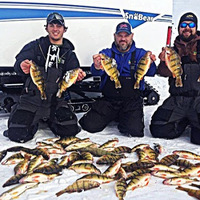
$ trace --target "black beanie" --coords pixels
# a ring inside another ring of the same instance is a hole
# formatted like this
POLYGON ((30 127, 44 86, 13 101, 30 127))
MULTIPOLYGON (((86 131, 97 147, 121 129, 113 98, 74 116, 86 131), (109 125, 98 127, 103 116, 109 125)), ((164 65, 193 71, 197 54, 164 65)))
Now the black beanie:
POLYGON ((197 18, 195 14, 191 12, 189 12, 184 14, 183 14, 180 19, 178 27, 179 28, 181 23, 184 21, 193 21, 196 25, 196 30, 197 28, 198 22, 197 18))

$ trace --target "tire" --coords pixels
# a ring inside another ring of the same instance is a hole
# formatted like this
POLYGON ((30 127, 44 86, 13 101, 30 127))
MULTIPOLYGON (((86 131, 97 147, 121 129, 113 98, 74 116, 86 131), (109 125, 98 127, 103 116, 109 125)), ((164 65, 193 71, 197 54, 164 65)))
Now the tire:
POLYGON ((151 91, 147 97, 147 101, 146 104, 149 105, 156 105, 158 102, 160 98, 158 94, 154 91, 151 91))

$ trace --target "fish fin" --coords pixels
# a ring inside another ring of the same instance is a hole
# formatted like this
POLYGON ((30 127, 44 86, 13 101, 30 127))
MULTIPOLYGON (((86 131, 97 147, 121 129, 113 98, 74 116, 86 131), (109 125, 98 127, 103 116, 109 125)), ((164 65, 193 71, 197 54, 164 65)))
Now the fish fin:
POLYGON ((113 77, 110 77, 110 80, 113 81, 114 80, 113 77))
POLYGON ((180 75, 184 74, 183 73, 183 69, 181 67, 180 72, 181 70, 180 75))
POLYGON ((118 89, 116 88, 121 88, 121 84, 119 80, 117 81, 115 81, 115 88, 118 89))
POLYGON ((183 85, 182 81, 181 76, 177 76, 179 77, 176 77, 176 81, 175 86, 178 87, 183 87, 183 85))
POLYGON ((138 81, 136 81, 134 85, 134 89, 139 89, 140 86, 139 85, 140 82, 138 81))
POLYGON ((47 100, 46 94, 44 93, 45 92, 41 93, 41 99, 43 100, 47 100))
POLYGON ((56 97, 61 98, 62 94, 61 90, 59 89, 56 95, 56 97))
POLYGON ((132 191, 136 189, 136 187, 132 187, 131 189, 132 191))
POLYGON ((200 75, 197 81, 198 82, 200 82, 200 75))

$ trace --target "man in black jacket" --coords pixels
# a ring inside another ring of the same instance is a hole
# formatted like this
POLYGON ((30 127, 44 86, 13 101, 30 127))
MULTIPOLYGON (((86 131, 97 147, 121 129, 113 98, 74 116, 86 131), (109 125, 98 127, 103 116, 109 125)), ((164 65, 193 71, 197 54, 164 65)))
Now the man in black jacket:
POLYGON ((198 22, 195 13, 188 12, 183 15, 180 19, 178 27, 179 34, 176 38, 174 42, 174 48, 178 54, 181 58, 182 68, 183 72, 181 76, 183 87, 175 87, 175 79, 170 71, 167 67, 165 63, 165 56, 166 50, 164 47, 159 56, 161 61, 158 67, 158 73, 162 76, 169 77, 169 84, 170 86, 169 91, 170 95, 164 102, 156 111, 153 115, 150 127, 151 134, 155 137, 171 139, 179 137, 183 132, 189 124, 191 128, 191 142, 196 144, 200 144, 200 77, 200 33, 197 29, 198 22))
MULTIPOLYGON (((8 123, 8 130, 4 131, 4 136, 7 136, 11 140, 17 142, 25 142, 32 139, 38 128, 38 123, 40 119, 46 119, 50 128, 54 134, 62 137, 76 135, 80 130, 80 129, 77 123, 77 118, 68 105, 63 96, 61 98, 55 97, 58 90, 58 86, 64 75, 68 71, 80 67, 79 62, 74 51, 74 46, 68 39, 62 38, 67 29, 62 15, 54 12, 49 14, 47 18, 47 23, 45 27, 48 34, 46 37, 42 37, 25 45, 16 57, 16 61, 14 65, 14 70, 25 79, 25 87, 18 103, 13 108, 8 123), (38 66, 44 80, 46 99, 41 99, 40 92, 30 76, 31 61, 35 62, 38 66)), ((77 81, 82 80, 86 74, 80 68, 77 80, 77 81)))

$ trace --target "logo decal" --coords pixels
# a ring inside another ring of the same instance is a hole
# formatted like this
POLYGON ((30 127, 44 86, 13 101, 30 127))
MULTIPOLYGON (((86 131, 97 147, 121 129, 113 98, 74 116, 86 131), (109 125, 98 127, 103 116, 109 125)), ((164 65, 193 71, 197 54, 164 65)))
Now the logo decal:
POLYGON ((156 16, 160 15, 155 13, 140 12, 136 11, 124 10, 125 16, 125 20, 126 18, 131 25, 133 29, 134 28, 135 28, 146 22, 152 22, 156 16))

